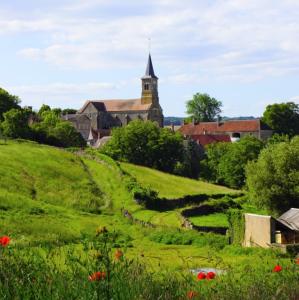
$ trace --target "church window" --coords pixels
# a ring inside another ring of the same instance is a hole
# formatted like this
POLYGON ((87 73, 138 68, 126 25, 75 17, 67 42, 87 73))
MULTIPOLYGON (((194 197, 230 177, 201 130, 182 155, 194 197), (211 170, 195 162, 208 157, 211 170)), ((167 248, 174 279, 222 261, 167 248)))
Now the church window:
POLYGON ((146 83, 144 85, 144 90, 149 90, 149 85, 150 84, 146 83))

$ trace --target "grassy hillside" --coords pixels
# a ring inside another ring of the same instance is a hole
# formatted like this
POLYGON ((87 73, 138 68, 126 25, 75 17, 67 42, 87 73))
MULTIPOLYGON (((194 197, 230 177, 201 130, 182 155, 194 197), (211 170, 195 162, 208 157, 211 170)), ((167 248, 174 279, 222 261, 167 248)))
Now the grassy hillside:
POLYGON ((147 186, 158 192, 160 197, 166 197, 164 198, 174 199, 182 197, 187 195, 208 194, 223 194, 236 193, 237 191, 221 186, 216 185, 200 181, 173 175, 156 170, 140 166, 138 166, 126 163, 121 163, 121 167, 127 172, 136 178, 142 185, 147 186))
MULTIPOLYGON (((34 245, 59 243, 60 244, 80 244, 81 238, 94 236, 97 227, 106 226, 109 230, 116 231, 119 236, 119 246, 127 248, 127 256, 138 258, 155 268, 162 265, 172 268, 184 269, 204 265, 214 265, 220 259, 227 263, 238 264, 242 262, 252 260, 247 251, 240 250, 237 261, 235 255, 221 249, 225 246, 227 237, 209 234, 201 234, 194 231, 181 229, 181 223, 180 208, 162 212, 146 209, 135 202, 132 195, 125 186, 123 169, 132 174, 144 185, 149 185, 159 192, 160 196, 176 198, 189 194, 213 194, 234 193, 235 191, 226 188, 191 180, 128 164, 122 164, 120 169, 116 163, 107 158, 99 156, 93 159, 87 155, 77 155, 56 148, 25 142, 10 142, 6 145, 0 144, 0 235, 11 235, 14 244, 24 245, 29 242, 34 245), (133 217, 157 225, 156 228, 144 227, 123 217, 121 213, 122 208, 129 210, 133 217)), ((226 225, 225 215, 216 213, 215 216, 199 217, 199 225, 226 225)))
MULTIPOLYGON (((232 299, 236 292, 241 293, 240 299, 246 299, 247 290, 255 289, 255 295, 267 295, 262 299, 288 299, 273 291, 273 287, 279 287, 282 279, 289 294, 293 295, 296 270, 292 262, 280 254, 271 250, 247 248, 229 245, 227 236, 210 233, 201 233, 181 227, 182 218, 181 213, 183 209, 198 209, 198 203, 189 203, 164 211, 146 209, 135 201, 127 186, 128 173, 133 175, 142 186, 149 186, 159 192, 160 197, 168 197, 167 204, 177 201, 173 200, 187 195, 207 195, 205 205, 221 203, 227 204, 226 198, 216 199, 217 194, 230 194, 236 191, 127 164, 118 164, 109 158, 96 153, 81 153, 75 154, 59 149, 27 142, 10 142, 0 145, 0 236, 7 235, 12 239, 8 249, 0 249, 0 277, 7 281, 0 280, 0 298, 12 299, 112 299, 106 292, 113 287, 114 293, 113 299, 139 299, 143 295, 143 299, 183 299, 189 289, 195 289, 203 299, 232 299), (211 282, 199 282, 191 275, 190 269, 213 267, 224 270, 233 277, 224 275, 211 282), (105 264, 106 258, 113 259, 109 267, 113 273, 111 285, 104 281, 96 283, 88 282, 88 277, 92 272, 109 269, 105 264), (96 237, 96 231, 104 226, 108 229, 109 234, 113 239, 108 252, 101 252, 106 244, 98 241, 101 236, 96 237), (272 273, 272 267, 278 263, 292 271, 286 272, 279 277, 272 273), (112 255, 116 248, 121 248, 126 254, 123 262, 115 262, 112 255), (121 209, 129 210, 134 219, 124 218, 121 209), (271 280, 260 280, 265 273, 271 280), (145 222, 150 222, 156 226, 148 226, 145 222), (130 261, 140 262, 140 267, 130 261), (103 261, 102 253, 106 253, 106 257, 103 261)), ((225 211, 203 216, 194 216, 190 218, 197 226, 227 226, 225 211)), ((244 205, 244 210, 255 211, 254 207, 244 205)))

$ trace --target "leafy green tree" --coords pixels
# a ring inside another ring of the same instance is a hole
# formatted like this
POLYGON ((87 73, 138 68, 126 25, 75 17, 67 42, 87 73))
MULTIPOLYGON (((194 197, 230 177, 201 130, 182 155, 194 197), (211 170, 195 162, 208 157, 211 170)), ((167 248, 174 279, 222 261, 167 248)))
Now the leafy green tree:
POLYGON ((87 144, 83 138, 80 133, 76 131, 76 130, 72 125, 71 123, 65 121, 61 121, 57 123, 55 127, 49 129, 48 138, 55 142, 57 146, 66 147, 83 147, 87 144))
POLYGON ((263 142, 256 138, 251 136, 246 136, 241 138, 239 142, 229 144, 228 150, 221 158, 218 166, 219 170, 219 175, 224 184, 230 187, 235 188, 242 188, 245 184, 245 169, 246 165, 249 161, 256 160, 261 150, 264 146, 263 142))
POLYGON ((299 105, 292 102, 288 102, 286 103, 273 104, 267 106, 262 118, 263 122, 273 129, 277 133, 282 134, 286 134, 292 136, 299 134, 299 105))
POLYGON ((20 102, 19 98, 16 96, 10 94, 5 90, 1 88, 0 89, 0 122, 2 121, 4 117, 3 116, 4 113, 14 108, 16 109, 20 108, 19 104, 20 102))
POLYGON ((38 112, 38 114, 41 118, 43 114, 45 112, 51 111, 51 109, 49 105, 43 104, 40 108, 38 112))
POLYGON ((62 115, 72 114, 76 114, 78 112, 76 111, 78 110, 74 109, 66 108, 68 109, 63 109, 62 111, 62 115))
POLYGON ((270 145, 263 150, 262 151, 257 161, 253 161, 249 163, 246 169, 246 180, 250 198, 252 202, 259 206, 270 210, 278 214, 279 214, 292 207, 299 207, 299 138, 298 136, 289 141, 270 145))
POLYGON ((174 133, 167 129, 161 129, 154 123, 150 121, 145 122, 138 120, 134 120, 125 127, 115 128, 112 132, 112 139, 100 150, 104 153, 118 160, 125 161, 132 163, 156 168, 168 172, 172 172, 177 162, 178 161, 182 160, 183 154, 183 149, 182 136, 178 133, 174 133))
POLYGON ((263 142, 258 139, 251 136, 242 137, 239 142, 231 143, 214 143, 208 146, 206 150, 206 158, 201 163, 201 176, 205 179, 212 182, 226 185, 232 188, 242 188, 245 184, 245 167, 248 161, 255 160, 264 146, 263 142))
POLYGON ((206 122, 213 121, 217 115, 218 116, 221 112, 221 109, 222 103, 216 99, 211 97, 207 94, 196 93, 191 100, 187 101, 186 105, 187 109, 187 114, 196 121, 201 122, 206 122))
POLYGON ((30 128, 28 124, 29 118, 31 111, 26 109, 12 109, 5 113, 4 114, 4 120, 1 124, 2 129, 3 133, 6 137, 17 138, 22 138, 27 139, 31 137, 31 132, 30 128))
POLYGON ((205 150, 205 156, 204 160, 201 161, 200 166, 201 169, 200 176, 204 179, 211 182, 220 184, 223 183, 223 179, 221 177, 219 173, 219 164, 221 159, 228 151, 229 145, 231 144, 222 142, 220 143, 213 143, 207 146, 205 150))
POLYGON ((197 179, 199 176, 201 168, 200 167, 200 162, 204 157, 204 152, 202 148, 193 140, 191 139, 186 139, 188 140, 184 140, 184 151, 183 160, 182 162, 178 162, 175 167, 174 173, 181 176, 197 179))

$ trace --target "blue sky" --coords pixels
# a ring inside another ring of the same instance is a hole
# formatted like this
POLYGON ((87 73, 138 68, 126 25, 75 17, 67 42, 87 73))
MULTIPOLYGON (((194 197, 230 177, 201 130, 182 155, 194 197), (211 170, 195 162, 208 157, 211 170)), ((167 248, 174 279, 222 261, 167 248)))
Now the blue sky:
POLYGON ((299 102, 299 0, 185 0, 130 0, 126 1, 104 0, 12 0, 0 2, 0 86, 12 93, 20 96, 23 105, 30 105, 37 109, 44 103, 57 107, 79 108, 88 99, 118 99, 139 98, 141 91, 140 78, 145 70, 148 53, 148 38, 151 38, 151 50, 154 67, 159 80, 159 90, 160 100, 165 116, 185 116, 185 103, 197 92, 207 93, 223 102, 223 116, 261 116, 267 104, 286 101, 299 102))

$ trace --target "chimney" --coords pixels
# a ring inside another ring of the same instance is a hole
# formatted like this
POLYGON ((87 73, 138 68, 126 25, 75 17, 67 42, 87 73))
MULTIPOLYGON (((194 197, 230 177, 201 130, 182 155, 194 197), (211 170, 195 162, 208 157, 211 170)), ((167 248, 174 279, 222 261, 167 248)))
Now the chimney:
POLYGON ((217 126, 218 128, 221 124, 221 117, 219 114, 217 117, 217 126))

